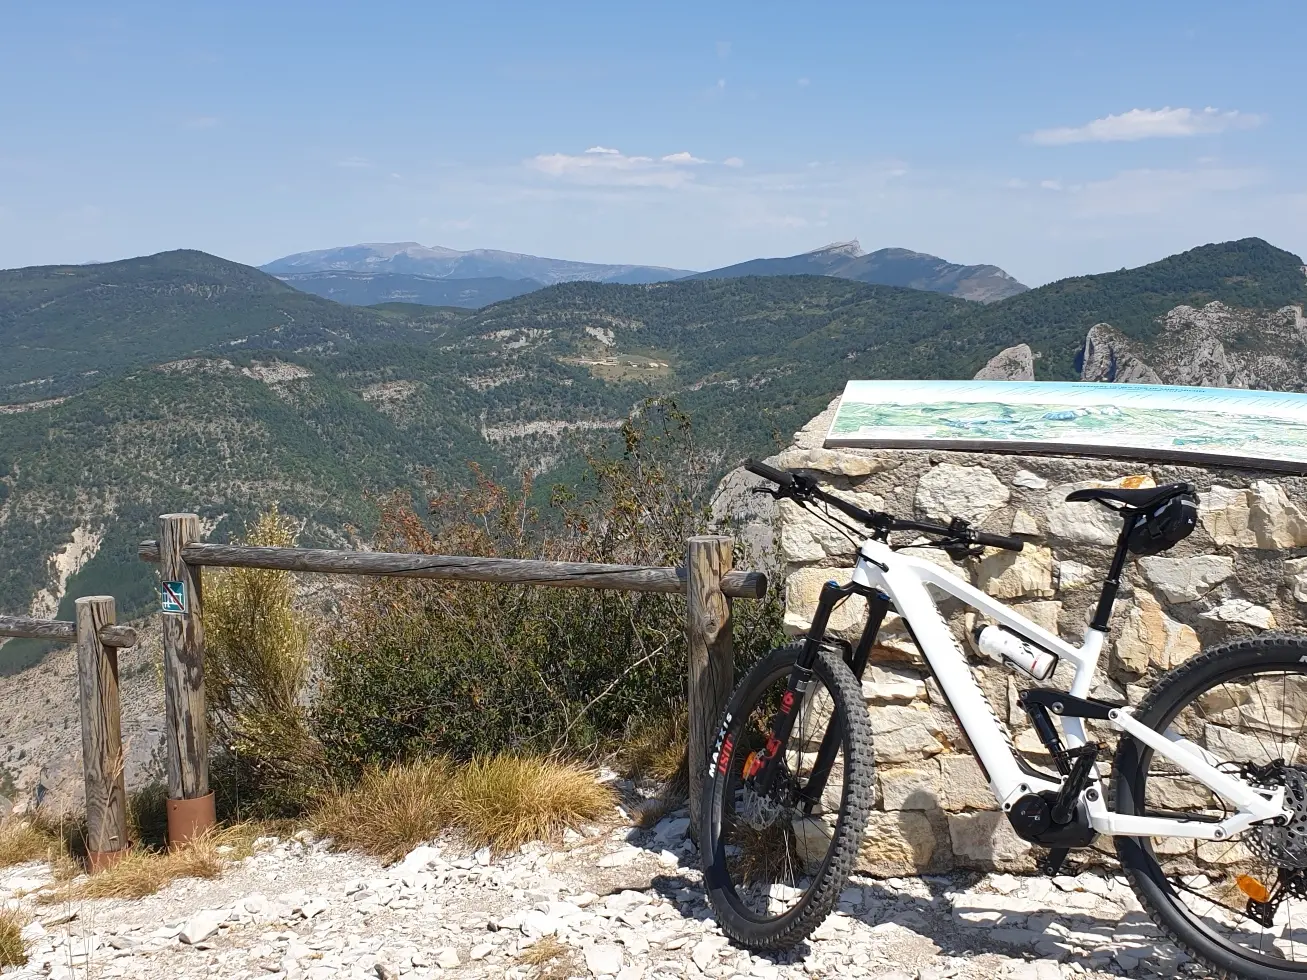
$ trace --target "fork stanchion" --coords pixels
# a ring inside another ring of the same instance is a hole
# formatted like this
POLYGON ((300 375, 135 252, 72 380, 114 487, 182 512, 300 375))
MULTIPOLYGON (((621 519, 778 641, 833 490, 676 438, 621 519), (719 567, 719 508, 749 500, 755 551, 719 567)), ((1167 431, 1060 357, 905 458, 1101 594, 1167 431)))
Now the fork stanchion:
POLYGON ((722 577, 733 568, 733 540, 723 536, 698 536, 688 539, 686 553, 686 623, 689 659, 688 670, 688 756, 690 835, 697 843, 703 779, 718 725, 730 694, 734 671, 731 600, 722 592, 722 577))

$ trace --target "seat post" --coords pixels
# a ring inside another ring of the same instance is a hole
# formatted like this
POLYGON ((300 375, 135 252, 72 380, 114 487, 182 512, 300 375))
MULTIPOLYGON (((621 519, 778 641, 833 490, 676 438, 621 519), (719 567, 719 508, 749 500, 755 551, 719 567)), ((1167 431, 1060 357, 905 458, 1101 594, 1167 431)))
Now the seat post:
POLYGON ((1121 577, 1128 552, 1129 534, 1132 519, 1136 512, 1133 508, 1124 508, 1122 512, 1123 520, 1122 530, 1119 536, 1115 553, 1096 608, 1090 627, 1102 633, 1108 633, 1111 613, 1119 590, 1121 577))

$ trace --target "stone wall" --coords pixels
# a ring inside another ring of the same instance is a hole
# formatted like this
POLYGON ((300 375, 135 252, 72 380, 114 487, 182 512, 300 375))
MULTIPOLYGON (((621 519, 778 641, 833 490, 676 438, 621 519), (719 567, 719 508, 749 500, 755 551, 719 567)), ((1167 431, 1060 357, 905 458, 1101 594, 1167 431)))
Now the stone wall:
MULTIPOLYGON (((1024 553, 998 552, 956 563, 934 548, 914 552, 1008 602, 1029 618, 1078 645, 1108 568, 1121 522, 1099 505, 1065 503, 1069 491, 1086 486, 1144 486, 1184 480, 1200 488, 1200 527, 1168 553, 1129 561, 1094 695, 1136 703, 1159 673, 1217 642, 1269 630, 1302 631, 1307 610, 1307 479, 1249 470, 1207 469, 1119 460, 922 451, 828 450, 821 448, 834 405, 796 435, 795 445, 771 459, 773 465, 810 471, 858 504, 920 519, 962 515, 986 530, 1030 536, 1024 553)), ((873 722, 879 791, 864 853, 863 869, 884 875, 958 868, 1025 870, 1038 855, 1011 832, 939 691, 899 620, 889 617, 863 683, 873 722)), ((779 511, 780 556, 786 583, 786 628, 795 634, 805 631, 825 580, 848 580, 855 550, 852 542, 789 501, 779 511)), ((1034 762, 1051 765, 1015 698, 1032 681, 976 654, 968 638, 972 614, 951 599, 941 606, 971 656, 977 679, 1022 751, 1034 762)), ((865 617, 865 602, 847 600, 832 619, 831 633, 856 643, 865 617)), ((1060 665, 1054 682, 1069 684, 1070 666, 1060 665)))

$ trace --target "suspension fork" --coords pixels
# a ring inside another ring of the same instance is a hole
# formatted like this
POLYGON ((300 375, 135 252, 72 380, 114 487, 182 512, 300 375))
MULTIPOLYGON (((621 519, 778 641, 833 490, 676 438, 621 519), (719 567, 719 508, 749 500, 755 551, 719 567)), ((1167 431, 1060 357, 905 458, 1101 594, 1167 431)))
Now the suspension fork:
MULTIPOLYGON (((805 814, 810 814, 821 800, 840 746, 840 726, 835 724, 836 717, 832 716, 831 722, 827 726, 811 774, 803 792, 805 814)), ((855 677, 861 682, 872 649, 884 619, 891 606, 889 596, 878 590, 872 590, 868 600, 868 617, 861 637, 848 662, 855 677)))
MULTIPOLYGON (((821 590, 817 607, 798 660, 792 670, 778 711, 773 719, 771 730, 764 748, 747 760, 743 776, 759 794, 767 795, 773 787, 783 749, 788 743, 796 719, 797 711, 811 687, 814 665, 832 613, 837 604, 853 594, 867 595, 872 611, 857 650, 845 659, 852 666, 859 664, 858 677, 864 667, 889 603, 888 597, 874 589, 851 582, 844 586, 829 580, 821 590)), ((819 784, 823 790, 838 747, 837 727, 833 716, 819 751, 818 762, 827 757, 819 784)))

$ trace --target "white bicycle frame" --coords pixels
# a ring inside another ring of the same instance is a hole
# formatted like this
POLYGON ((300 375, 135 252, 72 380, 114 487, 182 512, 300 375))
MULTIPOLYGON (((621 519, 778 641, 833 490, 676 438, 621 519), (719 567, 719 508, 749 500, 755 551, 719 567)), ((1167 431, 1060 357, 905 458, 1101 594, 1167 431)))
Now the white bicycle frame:
MULTIPOLYGON (((863 542, 852 578, 856 584, 881 590, 889 596, 894 608, 911 630, 989 778, 991 792, 1006 813, 1022 795, 1060 789, 1060 781, 1035 776, 1021 766, 1010 734, 977 684, 964 651, 937 608, 927 586, 938 588, 1075 666, 1075 674, 1068 695, 1087 699, 1106 634, 1087 626, 1082 646, 1074 647, 931 562, 898 553, 877 540, 863 542)), ((1104 835, 1226 840, 1257 822, 1286 815, 1283 787, 1268 792, 1214 767, 1221 762, 1205 749, 1171 732, 1159 733, 1136 720, 1129 706, 1109 712, 1109 724, 1153 749, 1231 804, 1236 811, 1220 822, 1123 815, 1109 809, 1096 766, 1082 796, 1094 831, 1104 835)), ((1058 715, 1068 748, 1083 746, 1087 739, 1082 719, 1058 715)))

